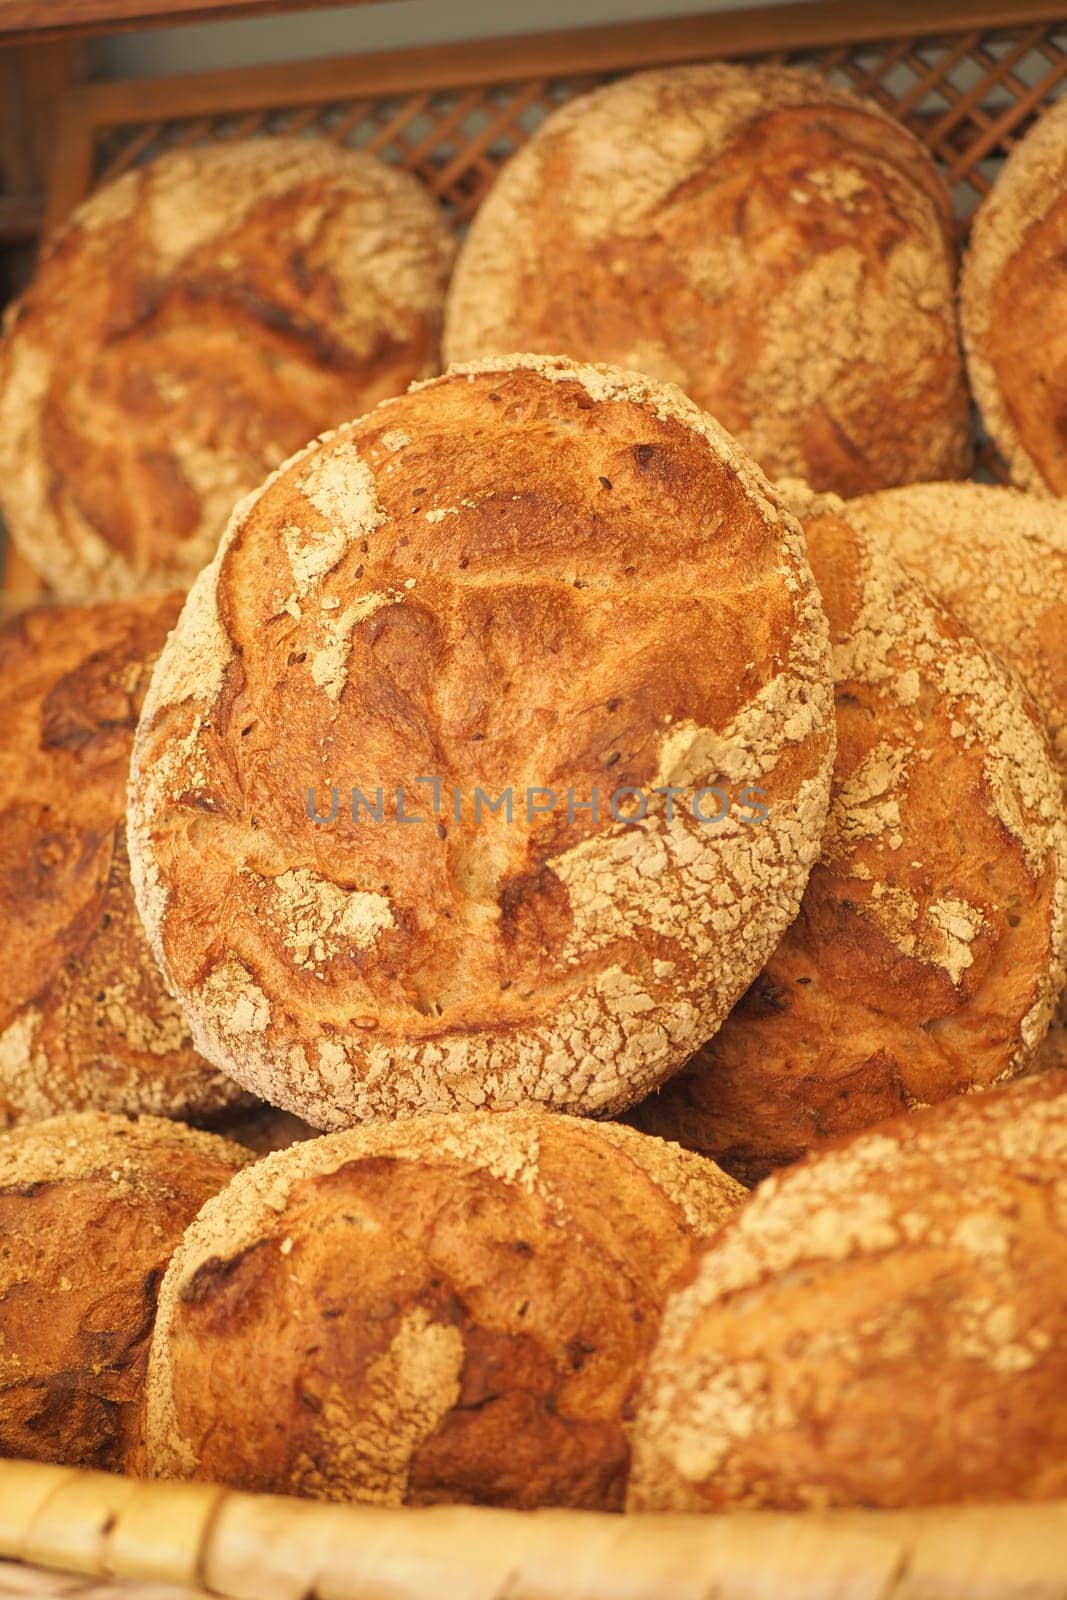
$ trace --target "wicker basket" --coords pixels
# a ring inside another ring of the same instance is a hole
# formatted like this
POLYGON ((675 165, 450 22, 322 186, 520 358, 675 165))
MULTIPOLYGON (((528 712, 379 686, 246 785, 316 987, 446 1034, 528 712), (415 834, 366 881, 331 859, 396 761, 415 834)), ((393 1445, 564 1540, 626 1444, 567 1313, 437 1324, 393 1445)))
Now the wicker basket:
POLYGON ((1067 1593, 1067 1504, 787 1515, 746 1513, 723 1517, 669 1515, 628 1517, 556 1511, 525 1513, 456 1507, 425 1510, 358 1509, 225 1491, 208 1485, 144 1484, 105 1475, 28 1464, 0 1463, 0 1552, 41 1567, 138 1580, 129 1587, 69 1586, 34 1571, 31 1586, 4 1591, 19 1569, 0 1565, 0 1597, 7 1592, 162 1600, 219 1595, 238 1600, 1063 1600, 1067 1593))
MULTIPOLYGON (((202 1600, 208 1594, 239 1600, 821 1600, 1067 1600, 1067 1502, 883 1512, 637 1517, 459 1508, 397 1511, 334 1507, 197 1485, 152 1484, 53 1467, 0 1461, 0 1597, 37 1595, 96 1600, 202 1600)), ((929 144, 952 187, 961 234, 1010 146, 1067 78, 1067 19, 1052 5, 1020 0, 833 0, 748 11, 357 58, 78 87, 62 100, 48 213, 52 225, 99 182, 163 150, 210 139, 309 130, 365 147, 417 174, 461 223, 472 214, 498 169, 552 107, 585 88, 635 67, 717 57, 787 61, 816 68, 892 109, 929 144)), ((40 581, 14 556, 4 580, 9 599, 39 597, 40 581)))

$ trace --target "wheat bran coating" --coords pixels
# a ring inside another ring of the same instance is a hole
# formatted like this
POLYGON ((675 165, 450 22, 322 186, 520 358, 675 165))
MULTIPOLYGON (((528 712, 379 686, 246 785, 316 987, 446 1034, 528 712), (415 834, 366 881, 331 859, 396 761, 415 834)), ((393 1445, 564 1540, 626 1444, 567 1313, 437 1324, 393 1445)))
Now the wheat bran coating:
POLYGON ((125 837, 125 790, 134 730, 153 662, 180 610, 180 594, 90 606, 35 608, 0 624, 0 952, 0 1126, 85 1109, 203 1118, 243 1098, 238 1086, 196 1054, 177 1002, 167 993, 148 947, 131 892, 125 837))
POLYGON ((1060 101, 1047 109, 1011 152, 975 217, 960 282, 960 313, 969 379, 986 428, 1007 461, 1013 482, 1040 495, 1067 495, 1067 272, 1063 263, 1067 244, 1067 103, 1060 101))
POLYGON ((199 1049, 269 1101, 326 1128, 377 1115, 543 1101, 563 1110, 610 1113, 641 1098, 717 1027, 795 913, 824 822, 834 733, 825 623, 796 522, 781 510, 757 468, 679 392, 636 376, 536 357, 505 357, 459 370, 386 405, 295 458, 236 513, 215 561, 197 583, 153 677, 133 756, 129 838, 138 903, 156 953, 183 1003, 199 1049), (717 827, 696 821, 690 804, 697 788, 726 784, 731 815, 717 827), (351 820, 349 788, 383 792, 383 821, 351 820), (511 787, 514 814, 473 817, 477 787, 494 799, 511 787), (329 827, 308 819, 308 786, 326 816, 331 785, 344 797, 329 827), (560 806, 527 819, 527 790, 553 788, 560 806), (769 820, 759 824, 742 796, 749 785, 761 787, 769 820), (422 825, 396 820, 397 787, 422 825), (441 813, 417 777, 441 779, 441 813), (564 803, 588 803, 598 788, 600 819, 564 803), (668 818, 664 784, 678 789, 668 818))
POLYGON ((149 1340, 162 1273, 184 1230, 207 1199, 217 1193, 248 1158, 248 1153, 217 1137, 151 1116, 132 1121, 99 1112, 59 1117, 0 1133, 0 1455, 122 1471, 137 1451, 149 1340))
POLYGON ((1048 1029, 1067 959, 1067 835, 1060 783, 1037 712, 1014 675, 909 577, 881 542, 853 530, 838 499, 826 496, 801 506, 812 564, 829 614, 836 684, 838 747, 827 830, 796 921, 730 1018, 684 1070, 632 1114, 636 1125, 712 1155, 729 1169, 753 1181, 825 1139, 958 1093, 987 1087, 1025 1070, 1048 1029))
POLYGON ((450 287, 446 312, 445 357, 462 360, 504 349, 543 349, 639 369, 677 384, 735 435, 772 476, 792 475, 849 494, 915 479, 963 475, 970 461, 968 402, 956 327, 954 248, 948 195, 928 154, 907 130, 875 105, 805 72, 717 64, 679 67, 639 74, 574 100, 552 114, 502 173, 474 220, 450 287))
POLYGON ((151 1473, 374 1505, 427 1504, 456 1500, 527 1508, 545 1504, 620 1510, 629 1460, 628 1423, 664 1300, 677 1274, 691 1267, 698 1241, 715 1233, 743 1197, 742 1188, 702 1159, 630 1130, 526 1108, 496 1114, 472 1113, 372 1124, 306 1143, 258 1162, 201 1212, 164 1280, 150 1364, 145 1438, 151 1473))
POLYGON ((1067 1493, 1067 1197, 1067 1076, 1049 1073, 986 1095, 957 1100, 852 1137, 767 1180, 706 1250, 693 1281, 669 1300, 638 1407, 628 1509, 685 1511, 751 1507, 791 1510, 1054 1499, 1067 1493))
MULTIPOLYGON (((1057 764, 1067 783, 1067 507, 1022 491, 974 483, 913 485, 850 502, 847 516, 874 539, 886 542, 900 561, 986 645, 1017 671, 1045 718, 1057 764)), ((1038 1065, 1067 1067, 1067 997, 1061 997, 1057 1013, 1038 1051, 1038 1065)))
POLYGON ((235 502, 306 440, 439 369, 440 323, 453 242, 437 206, 414 179, 366 154, 310 138, 263 138, 175 151, 108 184, 85 202, 46 247, 32 285, 8 313, 0 361, 0 501, 11 535, 34 567, 66 599, 96 598, 189 582, 211 556, 235 502))

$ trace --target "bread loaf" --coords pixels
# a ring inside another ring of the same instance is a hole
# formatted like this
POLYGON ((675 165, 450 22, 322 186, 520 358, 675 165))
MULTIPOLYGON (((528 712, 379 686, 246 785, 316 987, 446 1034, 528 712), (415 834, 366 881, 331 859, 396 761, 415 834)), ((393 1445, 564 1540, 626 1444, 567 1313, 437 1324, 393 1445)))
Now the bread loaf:
POLYGON ((836 683, 838 747, 827 831, 797 919, 730 1018, 687 1067, 633 1114, 636 1125, 703 1151, 751 1181, 823 1140, 951 1095, 988 1087, 1027 1068, 1048 1028, 1067 960, 1067 835, 1060 784, 1036 710, 1013 674, 914 582, 881 543, 854 531, 839 500, 810 500, 804 518, 809 554, 829 614, 836 683))
POLYGON ((1067 1076, 1047 1074, 990 1094, 964 1098, 865 1132, 767 1180, 704 1253, 694 1280, 670 1299, 637 1411, 629 1505, 631 1510, 694 1511, 743 1507, 812 1510, 849 1505, 871 1508, 1052 1499, 1067 1495, 1067 1208, 1067 1076))
POLYGON ((954 243, 949 197, 928 153, 905 127, 874 104, 805 71, 713 64, 669 68, 627 77, 557 109, 506 167, 473 221, 448 294, 445 343, 447 360, 466 359, 514 349, 543 350, 630 367, 676 383, 728 428, 773 476, 791 475, 849 494, 915 479, 962 476, 970 463, 968 405, 956 325, 954 243))
POLYGON ((84 203, 46 246, 31 287, 9 310, 0 361, 0 504, 11 535, 32 566, 66 599, 98 598, 189 582, 210 557, 236 501, 306 440, 439 369, 438 340, 452 242, 439 209, 414 179, 369 155, 314 138, 263 138, 177 150, 106 185, 84 203))
POLYGON ((0 1126, 84 1108, 205 1119, 244 1098, 238 1086, 196 1054, 176 1001, 167 993, 149 950, 132 897, 125 839, 125 790, 134 730, 153 661, 180 609, 179 594, 83 607, 35 608, 0 624, 0 933, 0 1126))
POLYGON ((744 1193, 708 1162, 628 1130, 529 1109, 403 1120, 328 1136, 263 1159, 203 1210, 173 1262, 163 1287, 151 1358, 146 1425, 147 1458, 152 1473, 380 1506, 462 1501, 527 1508, 544 1504, 620 1510, 628 1465, 628 1422, 668 1287, 692 1261, 697 1240, 715 1232, 744 1193))
POLYGON ((150 1116, 134 1121, 111 1115, 88 1113, 57 1118, 0 1133, 0 1455, 119 1470, 137 1449, 148 1344, 162 1271, 190 1220, 247 1159, 247 1153, 214 1136, 150 1116))
POLYGON ((1061 100, 1048 108, 1011 151, 974 219, 960 285, 961 317, 969 378, 987 430, 1007 461, 1013 481, 1024 488, 1048 495, 1067 495, 1067 232, 1067 104, 1061 100))
POLYGON ((131 785, 130 844, 138 902, 157 956, 183 1003, 199 1049, 265 1099, 325 1128, 373 1116, 539 1100, 562 1110, 610 1113, 642 1097, 716 1029, 795 913, 824 821, 834 731, 825 624, 796 524, 731 440, 675 390, 619 373, 533 357, 508 357, 458 370, 376 410, 294 458, 235 514, 215 561, 197 582, 155 672, 137 737, 131 785))
MULTIPOLYGON (((955 613, 962 623, 1016 671, 1044 715, 1056 760, 1067 787, 1067 506, 1016 490, 974 483, 913 485, 851 501, 847 516, 873 539, 887 544, 904 565, 955 613)), ((1062 996, 1054 1020, 1038 1051, 1039 1065, 1067 1068, 1067 996, 1062 996)))

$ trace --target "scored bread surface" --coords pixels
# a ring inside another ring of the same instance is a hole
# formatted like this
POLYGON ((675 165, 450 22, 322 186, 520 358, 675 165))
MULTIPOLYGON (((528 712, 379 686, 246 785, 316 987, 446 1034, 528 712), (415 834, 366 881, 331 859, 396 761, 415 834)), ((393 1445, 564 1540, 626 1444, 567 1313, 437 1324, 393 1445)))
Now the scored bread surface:
POLYGON ((794 475, 850 495, 892 483, 965 473, 970 461, 969 410, 956 322, 950 200, 928 153, 909 131, 875 105, 810 73, 781 68, 707 64, 644 72, 575 99, 554 112, 507 165, 474 219, 448 293, 445 358, 467 359, 507 349, 547 350, 639 369, 679 385, 738 438, 772 476, 794 475))
POLYGON ((704 1252, 694 1280, 670 1298, 639 1403, 628 1508, 637 1511, 702 1511, 744 1507, 805 1511, 853 1505, 872 1508, 1051 1499, 1067 1494, 1067 1303, 1056 1287, 1067 1281, 1067 1077, 1048 1073, 988 1094, 956 1100, 844 1140, 766 1181, 704 1252))
POLYGON ((215 560, 197 582, 153 677, 132 761, 129 843, 138 903, 152 944, 204 1053, 273 1103, 328 1128, 375 1115, 543 1100, 561 1109, 608 1113, 638 1099, 715 1030, 795 912, 824 820, 834 732, 825 623, 797 527, 748 458, 676 390, 630 375, 537 357, 504 357, 449 373, 301 452, 236 512, 215 560), (731 814, 717 827, 696 822, 689 803, 696 789, 726 783, 731 814), (612 820, 607 800, 622 785, 645 796, 645 820, 612 820), (476 787, 495 799, 512 787, 514 816, 472 819, 476 787), (380 823, 348 810, 351 786, 372 800, 379 785, 390 799, 380 823), (524 798, 544 785, 558 792, 559 809, 527 821, 524 798), (307 790, 324 816, 334 784, 340 808, 330 827, 309 820, 307 790), (764 823, 741 803, 747 785, 763 790, 764 823), (442 810, 415 779, 441 778, 442 810), (562 803, 587 803, 598 788, 601 818, 562 803), (423 816, 417 827, 396 820, 397 786, 407 815, 423 816), (661 785, 679 791, 669 819, 661 785))
POLYGON ((1014 482, 1038 494, 1061 496, 1067 492, 1067 286, 1063 263, 1067 242, 1067 101, 1050 106, 1013 148, 975 216, 960 281, 961 322, 969 377, 986 429, 1006 459, 1014 482))
POLYGON ((320 139, 270 137, 174 151, 105 185, 85 202, 46 247, 32 285, 8 312, 0 362, 0 502, 12 538, 41 575, 66 599, 97 598, 190 581, 211 556, 235 502, 307 439, 438 370, 440 325, 452 244, 443 216, 416 180, 368 155, 320 139))
POLYGON ((244 1098, 239 1087, 196 1053, 178 1004, 167 992, 146 941, 131 891, 125 833, 125 791, 135 725, 154 659, 180 610, 179 594, 83 607, 41 607, 0 624, 0 963, 0 1126, 82 1109, 204 1117, 244 1098))
POLYGON ((701 1158, 625 1129, 528 1109, 405 1119, 334 1134, 268 1157, 248 1170, 191 1226, 164 1282, 150 1365, 146 1430, 148 1466, 156 1477, 190 1477, 379 1506, 466 1499, 518 1507, 557 1504, 619 1510, 624 1489, 632 1404, 666 1293, 677 1274, 689 1268, 699 1240, 713 1235, 743 1198, 742 1188, 701 1158))
POLYGON ((837 701, 838 745, 827 830, 797 919, 730 1018, 686 1068, 632 1114, 637 1125, 703 1151, 752 1181, 822 1140, 957 1093, 991 1086, 1026 1069, 1042 1041, 1062 989, 1067 958, 1067 834, 1060 781, 1036 709, 1011 671, 908 575, 876 534, 856 532, 836 496, 799 500, 810 556, 830 619, 837 701))

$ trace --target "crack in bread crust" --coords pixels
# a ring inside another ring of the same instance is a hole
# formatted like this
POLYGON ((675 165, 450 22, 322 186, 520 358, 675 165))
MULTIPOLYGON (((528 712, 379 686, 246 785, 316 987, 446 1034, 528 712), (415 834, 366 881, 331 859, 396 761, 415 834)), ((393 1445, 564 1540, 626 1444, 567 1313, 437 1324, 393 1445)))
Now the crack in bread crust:
POLYGON ((183 1002, 199 1047, 271 1101, 326 1127, 378 1114, 543 1100, 561 1109, 607 1113, 638 1099, 715 1029, 795 911, 824 820, 833 733, 825 623, 796 525, 734 443, 677 391, 633 375, 527 356, 459 369, 308 447, 237 510, 214 563, 199 579, 156 670, 140 727, 131 780, 130 846, 139 905, 159 960, 183 1002), (405 811, 428 815, 422 827, 339 817, 329 829, 308 820, 307 788, 404 789, 405 811), (694 820, 691 796, 723 776, 765 790, 769 821, 752 826, 737 808, 715 829, 694 820), (497 795, 507 786, 558 790, 562 807, 551 815, 470 820, 475 788, 497 795), (563 808, 568 787, 581 800, 625 785, 650 792, 647 818, 633 825, 563 808), (468 811, 432 818, 420 774, 462 791, 468 811), (667 780, 680 789, 673 821, 652 787, 667 780))

